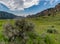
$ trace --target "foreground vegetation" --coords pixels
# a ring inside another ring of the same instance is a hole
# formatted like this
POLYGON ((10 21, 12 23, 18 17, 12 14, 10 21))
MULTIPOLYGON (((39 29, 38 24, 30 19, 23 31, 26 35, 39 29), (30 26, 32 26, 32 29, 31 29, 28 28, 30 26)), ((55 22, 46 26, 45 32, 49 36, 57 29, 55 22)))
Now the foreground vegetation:
POLYGON ((42 15, 42 17, 30 18, 27 20, 33 22, 35 25, 35 30, 38 34, 43 36, 43 38, 46 34, 48 36, 46 40, 47 40, 47 42, 51 41, 49 42, 51 43, 45 43, 48 44, 60 44, 59 40, 60 42, 60 13, 57 13, 59 14, 55 14, 57 15, 53 17, 54 16, 47 16, 43 17, 42 15), (48 32, 47 33, 47 31, 48 31, 48 32), (50 31, 50 32, 49 33, 49 31, 50 31), (52 33, 52 31, 53 31, 53 32, 52 33), (55 31, 55 32, 54 33, 54 31, 55 31))
MULTIPOLYGON (((52 16, 48 16, 48 17, 36 17, 36 18, 26 18, 25 20, 29 22, 33 23, 34 26, 34 29, 31 29, 35 31, 32 33, 32 31, 31 32, 29 31, 29 32, 27 32, 30 38, 27 40, 27 42, 23 44, 60 44, 60 13, 58 13, 56 16, 53 17, 52 16), (30 32, 30 33, 29 33, 30 32)), ((6 24, 12 24, 12 26, 15 26, 15 20, 0 20, 0 44, 9 44, 9 42, 10 42, 10 44, 14 44, 12 43, 13 42, 8 40, 7 38, 5 38, 4 33, 3 31, 6 29, 4 27, 5 27, 4 25, 6 24)), ((18 40, 16 39, 17 41, 14 41, 14 42, 18 42, 17 44, 19 44, 20 41, 22 40, 18 38, 18 40)), ((20 22, 21 23, 21 22, 20 22)), ((8 27, 7 28, 8 28, 8 27)), ((7 30, 6 30, 7 31, 7 30)), ((22 44, 22 43, 21 44, 22 44)))

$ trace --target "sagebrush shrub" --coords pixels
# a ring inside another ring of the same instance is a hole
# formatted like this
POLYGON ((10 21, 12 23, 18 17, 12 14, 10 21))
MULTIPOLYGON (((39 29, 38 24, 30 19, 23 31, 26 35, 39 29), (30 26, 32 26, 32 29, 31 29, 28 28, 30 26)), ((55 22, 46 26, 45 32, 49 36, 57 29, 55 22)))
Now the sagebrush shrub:
POLYGON ((51 28, 47 29, 47 33, 57 33, 57 31, 54 26, 51 26, 51 28))
MULTIPOLYGON (((14 41, 18 39, 19 41, 20 39, 22 43, 21 44, 25 43, 23 44, 25 44, 28 39, 31 38, 31 35, 32 33, 32 36, 33 39, 37 37, 36 36, 34 32, 34 25, 33 24, 29 22, 24 19, 20 19, 22 20, 16 20, 14 23, 14 25, 10 24, 6 24, 4 27, 4 35, 8 40, 9 42, 14 41), (29 33, 31 33, 30 35, 29 33)), ((17 44, 17 43, 16 42, 16 44, 17 44)))

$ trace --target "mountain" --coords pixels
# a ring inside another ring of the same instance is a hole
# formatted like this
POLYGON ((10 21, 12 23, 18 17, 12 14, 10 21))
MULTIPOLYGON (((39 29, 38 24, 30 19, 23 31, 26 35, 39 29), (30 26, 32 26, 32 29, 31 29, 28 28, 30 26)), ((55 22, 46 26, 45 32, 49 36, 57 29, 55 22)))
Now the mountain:
POLYGON ((38 13, 33 15, 29 15, 26 17, 35 17, 46 16, 55 16, 57 12, 60 12, 60 3, 58 4, 53 8, 50 8, 38 13))
POLYGON ((17 16, 11 13, 6 12, 2 11, 0 11, 0 19, 12 19, 17 17, 17 16))

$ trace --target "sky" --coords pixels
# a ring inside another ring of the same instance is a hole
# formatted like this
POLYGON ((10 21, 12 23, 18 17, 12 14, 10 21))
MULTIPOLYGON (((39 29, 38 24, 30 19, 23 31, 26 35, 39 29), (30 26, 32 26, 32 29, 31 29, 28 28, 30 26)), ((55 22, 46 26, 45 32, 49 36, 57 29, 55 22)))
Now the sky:
POLYGON ((16 15, 21 16, 25 16, 35 14, 49 8, 54 7, 56 6, 54 5, 58 5, 56 4, 60 3, 60 0, 0 0, 0 11, 4 11, 15 14, 16 15))

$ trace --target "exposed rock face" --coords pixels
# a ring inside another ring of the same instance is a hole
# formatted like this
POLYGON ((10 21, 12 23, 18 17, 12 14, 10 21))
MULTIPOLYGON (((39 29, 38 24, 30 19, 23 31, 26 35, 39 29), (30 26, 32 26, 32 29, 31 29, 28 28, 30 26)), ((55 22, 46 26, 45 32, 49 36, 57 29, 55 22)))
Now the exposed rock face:
POLYGON ((51 8, 49 9, 48 9, 43 12, 44 14, 45 17, 46 15, 49 16, 54 16, 56 12, 55 8, 51 8))
POLYGON ((55 6, 56 11, 60 11, 60 2, 59 4, 55 6))

